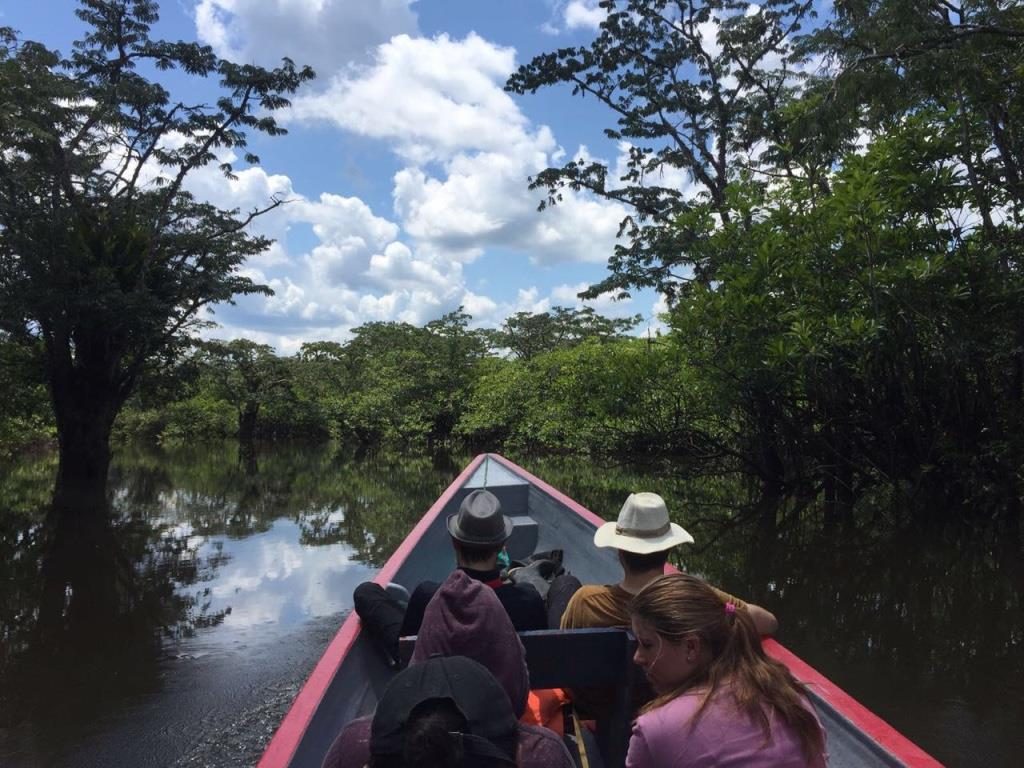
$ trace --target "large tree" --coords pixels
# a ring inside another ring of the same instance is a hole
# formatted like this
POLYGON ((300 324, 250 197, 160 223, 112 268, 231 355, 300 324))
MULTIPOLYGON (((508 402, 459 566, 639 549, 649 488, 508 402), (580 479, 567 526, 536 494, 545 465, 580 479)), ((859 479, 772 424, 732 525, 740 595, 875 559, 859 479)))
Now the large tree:
MULTIPOLYGON (((616 123, 604 133, 628 150, 623 177, 617 178, 607 163, 579 157, 560 167, 547 168, 531 180, 531 187, 548 192, 541 208, 560 202, 563 189, 582 190, 628 205, 630 212, 619 228, 626 239, 609 258, 610 275, 585 293, 589 298, 609 290, 623 293, 632 287, 652 286, 671 295, 693 278, 703 283, 715 279, 711 267, 697 259, 691 243, 701 232, 674 224, 692 205, 695 191, 725 223, 738 214, 729 195, 729 185, 744 174, 762 169, 766 143, 776 151, 785 143, 779 110, 792 90, 802 54, 794 49, 793 40, 814 12, 812 0, 764 0, 753 13, 749 3, 732 0, 600 0, 607 17, 592 43, 538 55, 509 78, 505 89, 522 94, 557 85, 569 85, 574 95, 595 99, 608 108, 616 123), (690 191, 678 183, 681 176, 694 185, 690 191)), ((806 172, 794 157, 784 157, 779 174, 806 172)))
POLYGON ((234 153, 240 151, 249 164, 259 159, 246 151, 247 131, 282 134, 271 113, 289 104, 285 97, 314 76, 310 68, 298 68, 288 59, 275 70, 223 61, 204 45, 153 40, 149 30, 159 17, 153 0, 81 0, 77 14, 89 29, 65 60, 41 44, 22 40, 9 28, 0 32, 0 327, 12 340, 43 345, 46 373, 59 435, 59 466, 53 503, 55 512, 76 513, 104 509, 112 422, 148 364, 192 327, 202 307, 241 294, 269 292, 236 271, 245 258, 267 248, 269 241, 246 232, 249 222, 283 202, 275 199, 252 211, 225 210, 195 198, 186 188, 190 175, 214 162, 230 178, 234 153), (188 97, 179 99, 152 77, 169 69, 198 79, 217 78, 220 86, 216 102, 209 104, 180 88, 188 97))
POLYGON ((753 5, 733 0, 602 0, 607 17, 591 44, 539 55, 509 78, 507 88, 520 94, 563 83, 609 107, 608 137, 631 144, 625 174, 616 180, 608 165, 583 159, 543 171, 531 182, 556 204, 563 189, 588 191, 633 207, 610 263, 611 275, 587 293, 652 286, 670 296, 672 337, 708 395, 700 440, 754 474, 771 490, 818 490, 844 507, 867 484, 880 479, 919 490, 928 483, 948 496, 978 493, 1018 498, 1024 394, 1024 325, 1020 311, 1024 202, 1024 106, 1020 63, 1024 54, 1024 12, 1020 4, 978 0, 852 0, 834 3, 826 19, 811 22, 813 3, 770 0, 753 5))
POLYGON ((557 306, 550 312, 537 313, 519 312, 508 317, 500 328, 488 334, 491 344, 498 349, 506 349, 517 358, 526 360, 552 350, 572 347, 589 340, 607 341, 620 338, 638 325, 642 318, 638 315, 622 318, 603 317, 590 307, 573 309, 557 306))
POLYGON ((228 342, 212 341, 204 343, 202 358, 206 364, 206 374, 213 384, 212 389, 217 395, 233 405, 237 412, 239 441, 242 446, 249 448, 255 440, 260 409, 276 394, 280 394, 290 383, 287 361, 276 356, 272 347, 245 339, 236 339, 228 342))

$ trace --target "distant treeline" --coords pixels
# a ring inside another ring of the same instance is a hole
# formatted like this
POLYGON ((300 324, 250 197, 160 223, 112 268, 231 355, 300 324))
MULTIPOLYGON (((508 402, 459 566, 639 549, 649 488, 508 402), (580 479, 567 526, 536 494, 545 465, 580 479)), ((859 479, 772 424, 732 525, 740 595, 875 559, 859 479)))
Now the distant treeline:
MULTIPOLYGON (((758 309, 742 328, 740 309, 709 293, 698 308, 705 320, 698 324, 691 313, 674 312, 670 330, 654 337, 632 337, 639 318, 608 319, 588 309, 514 315, 498 330, 471 329, 469 316, 459 310, 419 328, 406 323, 374 322, 357 328, 348 343, 309 342, 294 356, 277 356, 270 347, 245 340, 199 342, 145 379, 120 415, 114 431, 122 440, 197 441, 237 436, 240 440, 298 438, 417 449, 447 445, 461 448, 578 453, 667 460, 690 473, 742 472, 781 492, 827 493, 832 500, 852 500, 861 488, 881 482, 908 489, 924 486, 958 494, 996 493, 1013 486, 1024 451, 1021 432, 998 427, 1021 417, 1020 399, 986 396, 970 383, 980 372, 956 360, 962 354, 976 355, 979 362, 998 358, 999 334, 978 334, 968 347, 916 341, 905 326, 835 316, 820 321, 831 333, 803 331, 758 309)), ((25 381, 14 387, 8 375, 4 387, 2 427, 7 446, 53 431, 42 384, 25 381)), ((937 290, 931 300, 963 301, 955 292, 937 290)), ((924 317, 917 317, 914 328, 928 328, 924 317)), ((1012 385, 1012 368, 1000 380, 1012 385)))

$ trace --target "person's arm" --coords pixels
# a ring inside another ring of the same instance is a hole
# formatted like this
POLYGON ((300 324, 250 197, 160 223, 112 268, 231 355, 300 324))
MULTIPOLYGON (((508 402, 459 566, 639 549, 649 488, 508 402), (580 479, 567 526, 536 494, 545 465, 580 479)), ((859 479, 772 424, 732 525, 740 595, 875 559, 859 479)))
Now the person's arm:
POLYGON ((754 624, 756 629, 760 635, 774 635, 778 628, 778 621, 774 614, 763 607, 753 604, 747 603, 746 609, 754 624))
POLYGON ((651 753, 641 725, 635 721, 628 747, 625 764, 627 768, 649 768, 658 765, 651 753))
POLYGON ((759 635, 774 635, 778 628, 778 621, 773 613, 758 605, 746 602, 712 586, 717 595, 725 602, 731 602, 738 608, 746 610, 751 618, 759 635))

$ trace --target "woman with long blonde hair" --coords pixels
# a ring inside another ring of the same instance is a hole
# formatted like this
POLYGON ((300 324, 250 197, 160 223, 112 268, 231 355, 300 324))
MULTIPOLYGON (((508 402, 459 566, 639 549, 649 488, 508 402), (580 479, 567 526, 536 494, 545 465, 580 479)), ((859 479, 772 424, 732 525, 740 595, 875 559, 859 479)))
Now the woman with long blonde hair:
POLYGON ((635 723, 627 757, 627 768, 702 768, 706 766, 735 766, 789 768, 820 768, 826 764, 824 733, 803 688, 784 665, 766 657, 752 621, 744 610, 723 599, 704 581, 684 573, 660 577, 636 595, 629 608, 638 645, 634 660, 644 670, 658 696, 642 710, 635 723))

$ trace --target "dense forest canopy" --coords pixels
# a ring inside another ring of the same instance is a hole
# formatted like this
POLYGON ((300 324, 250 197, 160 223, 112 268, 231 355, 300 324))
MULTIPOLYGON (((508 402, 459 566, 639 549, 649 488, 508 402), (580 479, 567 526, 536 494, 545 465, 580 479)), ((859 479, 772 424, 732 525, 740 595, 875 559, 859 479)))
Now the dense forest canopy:
POLYGON ((670 326, 684 362, 700 380, 704 412, 695 430, 777 489, 822 488, 835 499, 852 499, 864 485, 880 481, 910 488, 936 484, 945 490, 1018 499, 1024 374, 1024 317, 1021 303, 1024 13, 1021 3, 907 0, 836 2, 826 18, 815 17, 815 3, 770 0, 756 6, 724 0, 690 2, 605 0, 606 20, 591 45, 539 55, 509 78, 508 89, 523 94, 562 84, 609 107, 606 134, 630 147, 628 173, 616 179, 605 164, 579 159, 538 174, 531 183, 548 194, 541 207, 558 203, 561 189, 582 189, 629 204, 632 214, 622 222, 623 242, 609 259, 609 276, 587 294, 655 286, 672 298, 670 326), (692 184, 691 195, 661 182, 681 175, 692 184), (717 35, 705 34, 711 20, 717 20, 717 35))
POLYGON ((303 435, 373 444, 432 445, 441 443, 667 457, 687 472, 745 472, 774 493, 797 492, 847 505, 869 486, 935 491, 944 500, 984 498, 1016 504, 1024 461, 1024 234, 1024 8, 1017 2, 897 0, 837 2, 820 17, 813 2, 605 0, 606 18, 592 42, 536 56, 511 75, 506 89, 522 96, 557 86, 607 107, 606 133, 628 156, 624 174, 593 158, 578 158, 524 180, 542 195, 540 217, 568 188, 615 200, 629 209, 606 275, 584 297, 656 287, 668 301, 659 337, 637 337, 639 318, 605 318, 588 308, 513 315, 498 329, 481 329, 460 309, 421 327, 391 322, 366 323, 342 342, 314 341, 289 358, 249 341, 197 343, 181 336, 200 305, 256 289, 232 269, 267 243, 244 234, 249 215, 212 209, 182 192, 175 178, 214 158, 213 145, 244 146, 243 129, 278 132, 271 118, 253 116, 252 98, 271 111, 310 74, 289 63, 272 72, 222 63, 200 47, 146 41, 153 3, 86 1, 82 17, 99 28, 66 63, 6 31, 0 61, 4 89, 34 96, 0 115, 12 152, 5 153, 3 204, 0 441, 7 448, 51 431, 82 430, 75 393, 104 391, 100 439, 117 418, 117 433, 166 439, 303 435), (176 111, 163 89, 120 64, 104 26, 112 8, 136 20, 131 55, 222 78, 226 98, 211 115, 176 111), (166 183, 144 193, 127 182, 150 154, 172 170, 166 183), (171 119, 195 137, 185 149, 162 151, 153 127, 171 119), (114 167, 104 139, 112 130, 129 140, 114 167), (192 284, 197 271, 178 267, 206 259, 208 284, 192 284), (70 170, 55 161, 57 146, 78 151, 70 170), (57 274, 54 253, 74 255, 75 269, 57 274), (91 343, 99 323, 112 330, 107 346, 91 343), (37 225, 42 217, 63 223, 45 236, 37 225), (47 416, 47 390, 58 415, 47 416))

